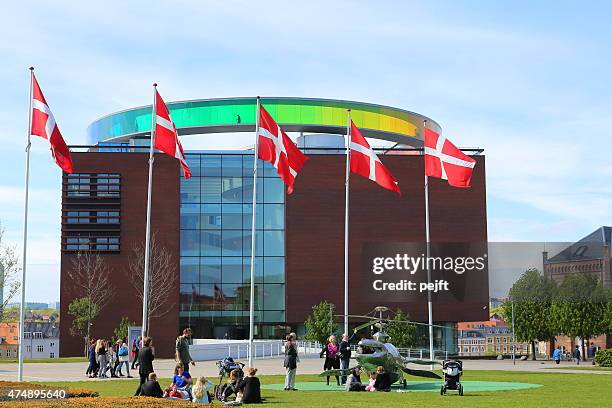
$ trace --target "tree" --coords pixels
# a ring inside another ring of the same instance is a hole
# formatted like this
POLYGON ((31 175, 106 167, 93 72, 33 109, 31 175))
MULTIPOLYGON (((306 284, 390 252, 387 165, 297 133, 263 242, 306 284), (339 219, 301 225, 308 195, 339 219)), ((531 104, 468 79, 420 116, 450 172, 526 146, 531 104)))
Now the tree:
POLYGON ((308 316, 305 322, 305 326, 306 330, 305 339, 312 341, 317 341, 322 344, 325 344, 329 336, 335 332, 336 327, 333 316, 335 307, 333 304, 326 301, 323 301, 312 307, 312 314, 308 316))
POLYGON ((512 303, 514 303, 514 333, 517 340, 523 342, 530 342, 532 346, 532 359, 536 360, 535 345, 536 340, 552 340, 557 333, 551 321, 551 307, 555 289, 554 282, 540 274, 537 269, 532 268, 523 273, 519 279, 514 283, 509 292, 509 300, 502 305, 502 314, 507 322, 511 322, 512 310, 512 303))
MULTIPOLYGON (((158 242, 155 233, 152 233, 150 243, 150 263, 149 274, 147 318, 147 327, 150 327, 150 319, 156 317, 161 317, 168 313, 172 308, 173 304, 168 304, 168 300, 173 293, 178 277, 177 269, 178 263, 174 255, 165 247, 158 242)), ((136 296, 142 305, 143 300, 144 286, 144 267, 145 243, 142 241, 133 245, 132 250, 132 255, 129 260, 128 279, 134 290, 136 296)))
POLYGON ((72 267, 68 270, 67 275, 71 281, 73 290, 81 300, 80 307, 85 304, 89 307, 86 314, 81 316, 87 317, 87 323, 83 335, 86 345, 90 338, 90 329, 93 321, 99 313, 109 302, 113 296, 114 292, 110 278, 110 271, 102 258, 97 252, 86 251, 84 252, 78 252, 72 262, 72 267))
POLYGON ((18 275, 21 269, 18 265, 18 258, 15 252, 15 247, 6 245, 3 241, 4 229, 0 224, 0 322, 6 320, 11 317, 10 313, 6 314, 5 309, 10 302, 20 289, 21 285, 18 275))
POLYGON ((606 333, 610 327, 610 323, 607 319, 609 311, 609 293, 594 276, 578 273, 567 275, 561 284, 552 306, 552 316, 561 333, 571 337, 579 337, 581 341, 582 358, 586 360, 585 341, 595 336, 606 333))
POLYGON ((416 340, 416 329, 415 325, 409 322, 409 315, 398 308, 388 324, 386 329, 387 333, 390 337, 390 341, 398 348, 409 348, 414 347, 416 340))
POLYGON ((135 326, 136 324, 137 323, 131 321, 126 317, 122 317, 118 327, 114 330, 113 343, 114 343, 119 340, 127 339, 128 335, 128 327, 131 326, 135 326))
POLYGON ((70 331, 71 335, 85 338, 85 355, 87 352, 87 343, 89 340, 89 335, 91 323, 99 314, 99 308, 95 303, 91 302, 89 297, 83 297, 72 300, 68 307, 68 313, 74 317, 70 331))

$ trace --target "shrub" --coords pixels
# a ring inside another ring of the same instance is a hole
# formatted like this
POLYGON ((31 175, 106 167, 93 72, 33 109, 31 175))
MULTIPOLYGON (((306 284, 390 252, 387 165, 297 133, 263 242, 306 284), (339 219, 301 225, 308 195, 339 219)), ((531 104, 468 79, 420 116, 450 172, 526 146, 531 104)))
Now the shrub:
POLYGON ((612 367, 612 349, 601 349, 596 352, 594 360, 596 364, 597 364, 602 367, 612 367))

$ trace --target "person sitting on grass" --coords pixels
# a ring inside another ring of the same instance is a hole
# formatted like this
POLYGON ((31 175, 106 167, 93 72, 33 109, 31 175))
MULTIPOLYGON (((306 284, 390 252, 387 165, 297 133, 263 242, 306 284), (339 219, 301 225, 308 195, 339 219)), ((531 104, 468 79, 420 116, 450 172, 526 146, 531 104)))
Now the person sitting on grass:
POLYGON ((345 391, 365 391, 366 386, 361 383, 360 374, 361 372, 359 368, 355 368, 351 370, 351 373, 348 377, 345 386, 345 391))
POLYGON ((242 393, 242 397, 241 402, 245 404, 254 403, 262 403, 261 394, 261 388, 259 379, 255 376, 257 372, 256 368, 251 367, 246 370, 247 376, 241 380, 238 384, 237 389, 238 392, 242 393))
POLYGON ((389 392, 391 389, 391 383, 389 374, 385 372, 383 366, 378 366, 376 370, 376 379, 374 385, 375 392, 376 391, 389 392))
POLYGON ((373 392, 377 390, 374 387, 376 380, 377 374, 376 372, 372 372, 371 374, 370 372, 369 382, 364 391, 373 392))
POLYGON ((192 401, 196 403, 212 403, 212 399, 207 390, 214 388, 214 384, 205 377, 202 376, 198 378, 196 382, 192 388, 192 401))
POLYGON ((175 367, 173 379, 172 383, 177 385, 178 389, 187 390, 192 383, 192 378, 188 371, 184 371, 184 367, 183 367, 182 363, 177 363, 175 367))
POLYGON ((164 394, 158 381, 157 380, 157 374, 153 372, 148 375, 148 381, 142 385, 140 391, 140 395, 143 396, 158 398, 162 398, 163 394, 164 394))
POLYGON ((173 383, 163 391, 163 396, 164 398, 173 399, 190 400, 191 398, 188 392, 184 390, 179 389, 176 384, 173 383))
POLYGON ((237 388, 239 380, 239 369, 235 369, 230 372, 228 382, 223 389, 222 394, 221 401, 226 402, 232 394, 237 393, 237 388))

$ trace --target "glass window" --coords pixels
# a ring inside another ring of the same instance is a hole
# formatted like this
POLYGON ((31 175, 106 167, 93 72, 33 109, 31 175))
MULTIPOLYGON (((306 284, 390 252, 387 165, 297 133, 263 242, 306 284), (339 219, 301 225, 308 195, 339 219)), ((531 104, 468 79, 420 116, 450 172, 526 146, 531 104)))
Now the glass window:
POLYGON ((180 235, 180 252, 181 256, 200 256, 200 232, 197 230, 181 230, 180 235))
POLYGON ((264 321, 267 322, 285 322, 285 312, 283 311, 264 311, 264 321))
POLYGON ((242 256, 242 230, 225 230, 225 228, 222 232, 222 256, 242 256))
POLYGON ((181 203, 200 203, 200 178, 196 177, 191 177, 193 178, 187 179, 181 178, 180 187, 181 192, 180 193, 181 199, 181 203))
POLYGON ((242 198, 243 190, 242 183, 243 179, 239 177, 223 177, 221 183, 221 190, 222 202, 227 203, 242 203, 242 198))
POLYGON ((241 230, 243 221, 243 208, 242 204, 223 204, 222 210, 223 218, 223 229, 234 229, 241 230))
POLYGON ((180 283, 199 283, 199 258, 195 257, 181 257, 180 262, 180 283))
POLYGON ((264 260, 264 283, 285 283, 285 259, 282 257, 265 257, 264 260))
MULTIPOLYGON (((254 155, 244 155, 243 158, 243 173, 242 173, 245 178, 250 178, 252 181, 253 175, 254 166, 253 159, 254 155)), ((261 171, 261 167, 259 167, 258 170, 258 178, 263 177, 263 171, 261 171)), ((261 160, 258 165, 258 167, 261 163, 261 160)))
POLYGON ((266 161, 260 160, 259 159, 258 167, 259 165, 258 171, 262 170, 264 177, 278 177, 278 173, 276 169, 272 164, 266 161))
POLYGON ((191 172, 193 177, 199 177, 201 174, 200 159, 200 155, 194 155, 186 154, 186 158, 187 164, 191 172))
POLYGON ((222 225, 221 204, 202 204, 201 208, 202 212, 201 221, 202 225, 202 229, 220 229, 222 225))
POLYGON ((275 230, 284 229, 284 223, 285 219, 284 212, 284 204, 264 204, 263 208, 264 218, 264 229, 275 230))
POLYGON ((264 199, 266 203, 284 203, 285 193, 285 184, 280 177, 272 177, 264 179, 264 199))
MULTIPOLYGON (((253 191, 253 180, 252 176, 243 178, 243 189, 242 187, 243 195, 243 203, 252 203, 253 199, 252 193, 253 191)), ((257 203, 264 203, 264 194, 263 196, 264 189, 263 180, 258 179, 257 188, 257 203)))
POLYGON ((242 155, 224 155, 222 158, 222 175, 225 177, 229 176, 238 177, 242 177, 242 155))
MULTIPOLYGON (((243 254, 247 255, 251 255, 251 243, 252 239, 251 230, 244 230, 243 233, 243 254)), ((256 231, 256 256, 263 256, 264 252, 263 231, 256 231)))
POLYGON ((202 240, 201 244, 203 256, 221 256, 221 246, 222 242, 221 237, 221 231, 202 231, 202 240))
MULTIPOLYGON (((243 229, 247 230, 251 230, 252 226, 252 204, 243 204, 242 212, 243 214, 243 229)), ((256 229, 260 230, 263 229, 264 211, 262 205, 257 205, 257 215, 256 213, 257 220, 256 225, 256 229)))
POLYGON ((285 310, 285 292, 283 284, 263 284, 264 298, 264 310, 285 310))
POLYGON ((202 202, 207 203, 221 203, 221 191, 222 179, 219 177, 201 177, 202 183, 202 202))
MULTIPOLYGON (((263 287, 264 285, 256 283, 255 288, 255 310, 263 310, 264 302, 264 292, 263 287)), ((243 310, 248 311, 250 308, 250 285, 245 282, 243 286, 244 287, 243 294, 243 310)))
POLYGON ((200 229, 200 204, 181 204, 180 215, 180 225, 181 229, 200 229))
POLYGON ((243 283, 243 272, 242 257, 222 257, 222 283, 243 283))
POLYGON ((284 256, 284 237, 283 231, 264 231, 264 254, 267 256, 284 256))
MULTIPOLYGON (((264 261, 262 257, 255 257, 255 283, 263 283, 264 277, 264 268, 263 270, 264 261)), ((243 278, 246 285, 250 285, 250 277, 251 257, 243 257, 243 278)))
POLYGON ((221 176, 221 155, 202 155, 201 158, 202 176, 205 177, 217 176, 221 176))
POLYGON ((201 283, 220 283, 222 274, 221 259, 220 257, 204 257, 200 258, 199 281, 201 283))
POLYGON ((246 288, 240 283, 235 283, 225 284, 225 283, 221 285, 222 290, 222 294, 219 300, 221 301, 224 310, 242 310, 242 295, 246 288))

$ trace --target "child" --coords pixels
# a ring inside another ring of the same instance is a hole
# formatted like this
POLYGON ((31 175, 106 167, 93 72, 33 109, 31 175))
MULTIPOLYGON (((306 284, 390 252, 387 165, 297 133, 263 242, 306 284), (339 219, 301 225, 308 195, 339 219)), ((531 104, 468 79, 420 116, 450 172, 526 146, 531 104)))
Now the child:
POLYGON ((369 382, 365 389, 366 391, 370 392, 374 392, 376 391, 374 387, 375 382, 376 380, 376 376, 377 376, 376 372, 372 372, 370 375, 369 382))
POLYGON ((207 404, 212 402, 210 397, 208 393, 208 390, 214 387, 214 384, 205 377, 199 377, 194 385, 192 389, 192 401, 200 403, 207 403, 207 404))

